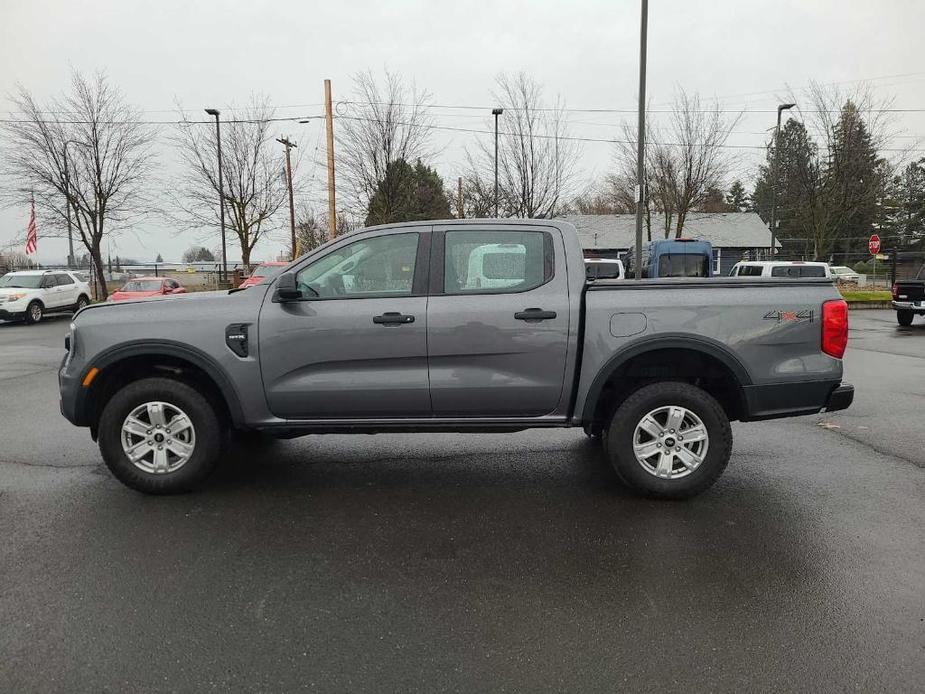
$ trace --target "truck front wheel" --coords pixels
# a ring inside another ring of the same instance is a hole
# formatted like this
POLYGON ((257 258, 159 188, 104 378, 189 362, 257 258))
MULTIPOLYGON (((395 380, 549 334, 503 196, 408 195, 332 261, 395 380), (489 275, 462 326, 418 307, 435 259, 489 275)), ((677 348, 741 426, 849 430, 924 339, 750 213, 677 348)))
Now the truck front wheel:
POLYGON ((909 310, 897 310, 897 321, 900 326, 906 327, 911 325, 913 321, 915 315, 913 311, 909 310))
POLYGON ((660 382, 642 387, 630 395, 615 412, 606 433, 606 448, 612 465, 620 478, 633 489, 647 496, 670 499, 681 499, 695 496, 713 484, 726 468, 731 454, 732 436, 729 420, 720 404, 704 390, 684 382, 660 382))
POLYGON ((168 378, 148 378, 131 383, 113 395, 104 408, 99 423, 99 446, 106 465, 121 482, 138 491, 151 494, 168 494, 190 491, 211 472, 220 450, 223 437, 221 422, 210 402, 199 392, 187 384, 168 378))

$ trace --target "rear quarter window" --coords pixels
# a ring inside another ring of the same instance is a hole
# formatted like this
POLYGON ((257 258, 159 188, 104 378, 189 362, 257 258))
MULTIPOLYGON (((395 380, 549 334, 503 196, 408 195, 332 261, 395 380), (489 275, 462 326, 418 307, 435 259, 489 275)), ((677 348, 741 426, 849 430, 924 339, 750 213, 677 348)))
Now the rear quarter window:
POLYGON ((745 276, 760 277, 762 274, 762 266, 740 266, 738 272, 738 276, 745 276))
POLYGON ((824 266, 807 266, 793 265, 791 266, 780 266, 772 268, 771 276, 785 278, 824 278, 826 275, 824 266))

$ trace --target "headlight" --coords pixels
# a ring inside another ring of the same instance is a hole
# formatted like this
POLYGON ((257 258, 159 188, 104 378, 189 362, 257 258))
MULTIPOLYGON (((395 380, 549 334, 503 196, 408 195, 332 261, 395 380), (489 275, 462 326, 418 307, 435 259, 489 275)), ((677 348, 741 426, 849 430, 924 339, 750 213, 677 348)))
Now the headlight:
POLYGON ((23 298, 28 295, 25 293, 15 293, 7 296, 7 301, 13 302, 19 300, 23 298))

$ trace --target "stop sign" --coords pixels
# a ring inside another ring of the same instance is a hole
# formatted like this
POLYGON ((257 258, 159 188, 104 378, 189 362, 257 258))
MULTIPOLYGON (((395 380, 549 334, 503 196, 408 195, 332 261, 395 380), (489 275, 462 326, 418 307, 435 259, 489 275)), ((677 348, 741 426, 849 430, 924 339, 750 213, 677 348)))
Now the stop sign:
POLYGON ((873 234, 870 238, 868 243, 868 247, 871 254, 875 255, 879 253, 881 248, 881 242, 880 238, 877 234, 873 234))

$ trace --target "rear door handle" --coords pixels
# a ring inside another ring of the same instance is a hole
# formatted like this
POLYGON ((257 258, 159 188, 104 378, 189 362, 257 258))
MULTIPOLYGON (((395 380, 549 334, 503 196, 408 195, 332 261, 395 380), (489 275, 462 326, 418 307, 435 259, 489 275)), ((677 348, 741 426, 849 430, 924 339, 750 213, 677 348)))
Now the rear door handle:
POLYGON ((558 314, 554 311, 549 311, 538 308, 529 308, 514 314, 514 318, 518 320, 533 321, 539 321, 551 319, 555 319, 558 314))
POLYGON ((372 317, 375 324, 394 325, 413 323, 415 319, 414 315, 402 314, 398 312, 385 312, 384 314, 372 317))

